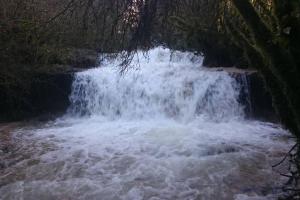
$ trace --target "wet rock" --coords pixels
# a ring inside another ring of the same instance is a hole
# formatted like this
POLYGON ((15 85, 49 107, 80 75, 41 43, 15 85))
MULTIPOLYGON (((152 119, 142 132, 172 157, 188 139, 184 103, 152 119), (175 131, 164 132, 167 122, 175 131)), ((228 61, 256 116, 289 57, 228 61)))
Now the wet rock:
POLYGON ((6 154, 10 152, 9 148, 10 147, 6 146, 2 148, 1 151, 2 152, 6 154))
POLYGON ((1 161, 0 164, 0 170, 2 170, 6 168, 6 167, 5 163, 1 161))
POLYGON ((224 144, 221 145, 215 146, 213 146, 209 147, 205 153, 207 156, 211 156, 223 154, 230 153, 235 153, 240 151, 240 148, 236 146, 224 144))
POLYGON ((279 122, 279 118, 273 106, 272 99, 271 95, 265 87, 264 83, 262 78, 257 71, 250 69, 225 68, 210 68, 207 70, 214 71, 224 71, 228 72, 231 76, 237 80, 241 88, 239 100, 241 104, 243 104, 247 118, 260 120, 264 121, 275 122, 279 122))
MULTIPOLYGON (((40 120, 45 121, 54 115, 61 113, 65 113, 70 103, 69 100, 69 93, 70 95, 73 79, 73 73, 58 73, 41 73, 33 75, 31 86, 25 94, 19 96, 20 100, 16 106, 13 102, 7 101, 0 101, 0 121, 10 121, 27 119, 42 116, 40 120)), ((0 91, 4 95, 12 95, 4 91, 0 91)), ((8 98, 8 96, 4 96, 4 98, 8 98)))
POLYGON ((33 72, 36 74, 31 74, 32 76, 30 84, 26 83, 26 87, 20 86, 9 90, 6 88, 0 88, 0 122, 21 120, 41 116, 39 120, 44 121, 57 115, 57 113, 64 113, 69 105, 69 96, 73 79, 73 73, 97 66, 98 62, 98 54, 96 51, 88 49, 70 49, 59 58, 55 60, 48 65, 40 67, 40 72, 33 72), (19 92, 24 91, 26 92, 19 92))
POLYGON ((265 87, 263 81, 262 77, 258 74, 260 73, 255 72, 248 75, 247 78, 248 83, 250 100, 251 104, 251 109, 249 115, 249 117, 257 119, 269 121, 274 122, 278 122, 279 118, 273 106, 272 99, 271 95, 265 87))
POLYGON ((35 82, 37 83, 33 85, 29 98, 34 112, 38 114, 51 114, 59 112, 65 112, 69 105, 70 104, 69 99, 69 95, 71 92, 71 88, 73 80, 73 73, 58 73, 56 74, 39 74, 35 82))
POLYGON ((67 64, 71 65, 72 67, 79 68, 83 68, 87 69, 88 68, 95 67, 97 64, 98 58, 98 54, 96 51, 88 49, 75 49, 71 51, 70 51, 69 55, 67 59, 67 64))
POLYGON ((236 79, 240 86, 240 93, 239 100, 242 105, 244 105, 244 108, 247 118, 265 121, 274 122, 279 122, 279 118, 273 106, 272 99, 271 95, 265 87, 264 83, 262 78, 256 70, 248 69, 226 68, 209 68, 208 71, 225 71, 229 73, 232 77, 236 79))

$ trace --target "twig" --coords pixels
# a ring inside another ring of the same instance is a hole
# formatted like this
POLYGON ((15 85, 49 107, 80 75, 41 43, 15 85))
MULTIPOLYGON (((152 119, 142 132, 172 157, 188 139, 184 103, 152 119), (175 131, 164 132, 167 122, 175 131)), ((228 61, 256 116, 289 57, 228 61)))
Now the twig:
POLYGON ((298 143, 296 143, 285 156, 280 162, 272 166, 272 168, 275 168, 282 164, 290 155, 293 150, 298 146, 298 143))

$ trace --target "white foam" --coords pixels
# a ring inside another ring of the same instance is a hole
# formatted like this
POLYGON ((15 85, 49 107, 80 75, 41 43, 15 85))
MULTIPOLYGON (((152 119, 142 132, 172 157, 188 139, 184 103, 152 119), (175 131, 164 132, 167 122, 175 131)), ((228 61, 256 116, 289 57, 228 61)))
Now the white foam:
POLYGON ((134 58, 129 71, 124 75, 118 73, 116 68, 118 61, 110 63, 106 62, 106 66, 78 73, 73 84, 73 91, 71 97, 72 105, 70 111, 72 115, 76 114, 87 115, 99 115, 107 117, 111 119, 122 118, 130 119, 153 118, 178 118, 181 120, 189 121, 198 118, 202 118, 214 120, 229 120, 243 117, 243 109, 238 101, 239 90, 239 86, 237 82, 225 72, 209 72, 202 67, 202 57, 198 57, 190 53, 172 52, 169 49, 157 48, 150 51, 148 59, 138 54, 134 58), (136 68, 137 64, 141 67, 136 68))

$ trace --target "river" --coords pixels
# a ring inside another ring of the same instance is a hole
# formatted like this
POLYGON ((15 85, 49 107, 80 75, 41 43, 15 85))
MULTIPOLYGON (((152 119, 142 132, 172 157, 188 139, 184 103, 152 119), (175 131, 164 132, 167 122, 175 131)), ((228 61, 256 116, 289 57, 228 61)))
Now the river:
POLYGON ((151 50, 146 57, 141 54, 135 55, 131 65, 125 74, 120 74, 116 65, 120 59, 104 60, 101 67, 80 72, 75 75, 70 97, 71 105, 66 114, 58 119, 45 123, 40 122, 20 125, 13 129, 10 141, 13 149, 10 153, 0 152, 0 157, 5 164, 0 173, 0 199, 49 200, 75 199, 102 200, 194 200, 198 199, 213 200, 276 199, 285 180, 271 167, 281 159, 291 146, 290 134, 278 125, 269 123, 246 119, 243 106, 239 99, 241 85, 225 71, 211 71, 202 67, 202 58, 189 53, 177 52, 159 47, 151 50))

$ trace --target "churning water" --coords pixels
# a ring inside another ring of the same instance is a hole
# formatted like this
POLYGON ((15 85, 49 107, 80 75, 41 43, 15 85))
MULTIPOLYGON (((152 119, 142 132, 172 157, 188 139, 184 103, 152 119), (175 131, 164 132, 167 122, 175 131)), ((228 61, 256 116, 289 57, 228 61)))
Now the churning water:
POLYGON ((70 109, 72 114, 102 116, 112 119, 125 119, 129 120, 150 119, 177 119, 181 121, 209 120, 228 121, 244 117, 242 106, 238 103, 239 87, 235 80, 229 76, 226 72, 210 72, 206 71, 201 68, 201 58, 193 56, 193 54, 176 52, 172 54, 166 49, 157 48, 149 52, 149 58, 135 56, 132 64, 136 66, 140 63, 140 70, 132 69, 123 76, 116 71, 113 66, 117 66, 117 61, 107 65, 106 67, 98 68, 77 74, 73 86, 73 91, 71 95, 72 105, 70 109))
POLYGON ((274 199, 282 182, 280 176, 272 170, 271 165, 279 161, 290 146, 286 132, 276 125, 244 119, 244 108, 239 102, 240 85, 230 75, 223 71, 209 71, 201 66, 202 58, 189 53, 175 52, 160 47, 149 51, 148 58, 140 55, 135 56, 131 67, 124 75, 120 74, 116 65, 120 60, 105 60, 101 67, 81 72, 75 75, 71 97, 71 106, 64 117, 43 125, 35 125, 17 129, 14 134, 15 151, 6 158, 7 166, 0 174, 0 199, 43 199, 134 200, 171 200, 274 199))

